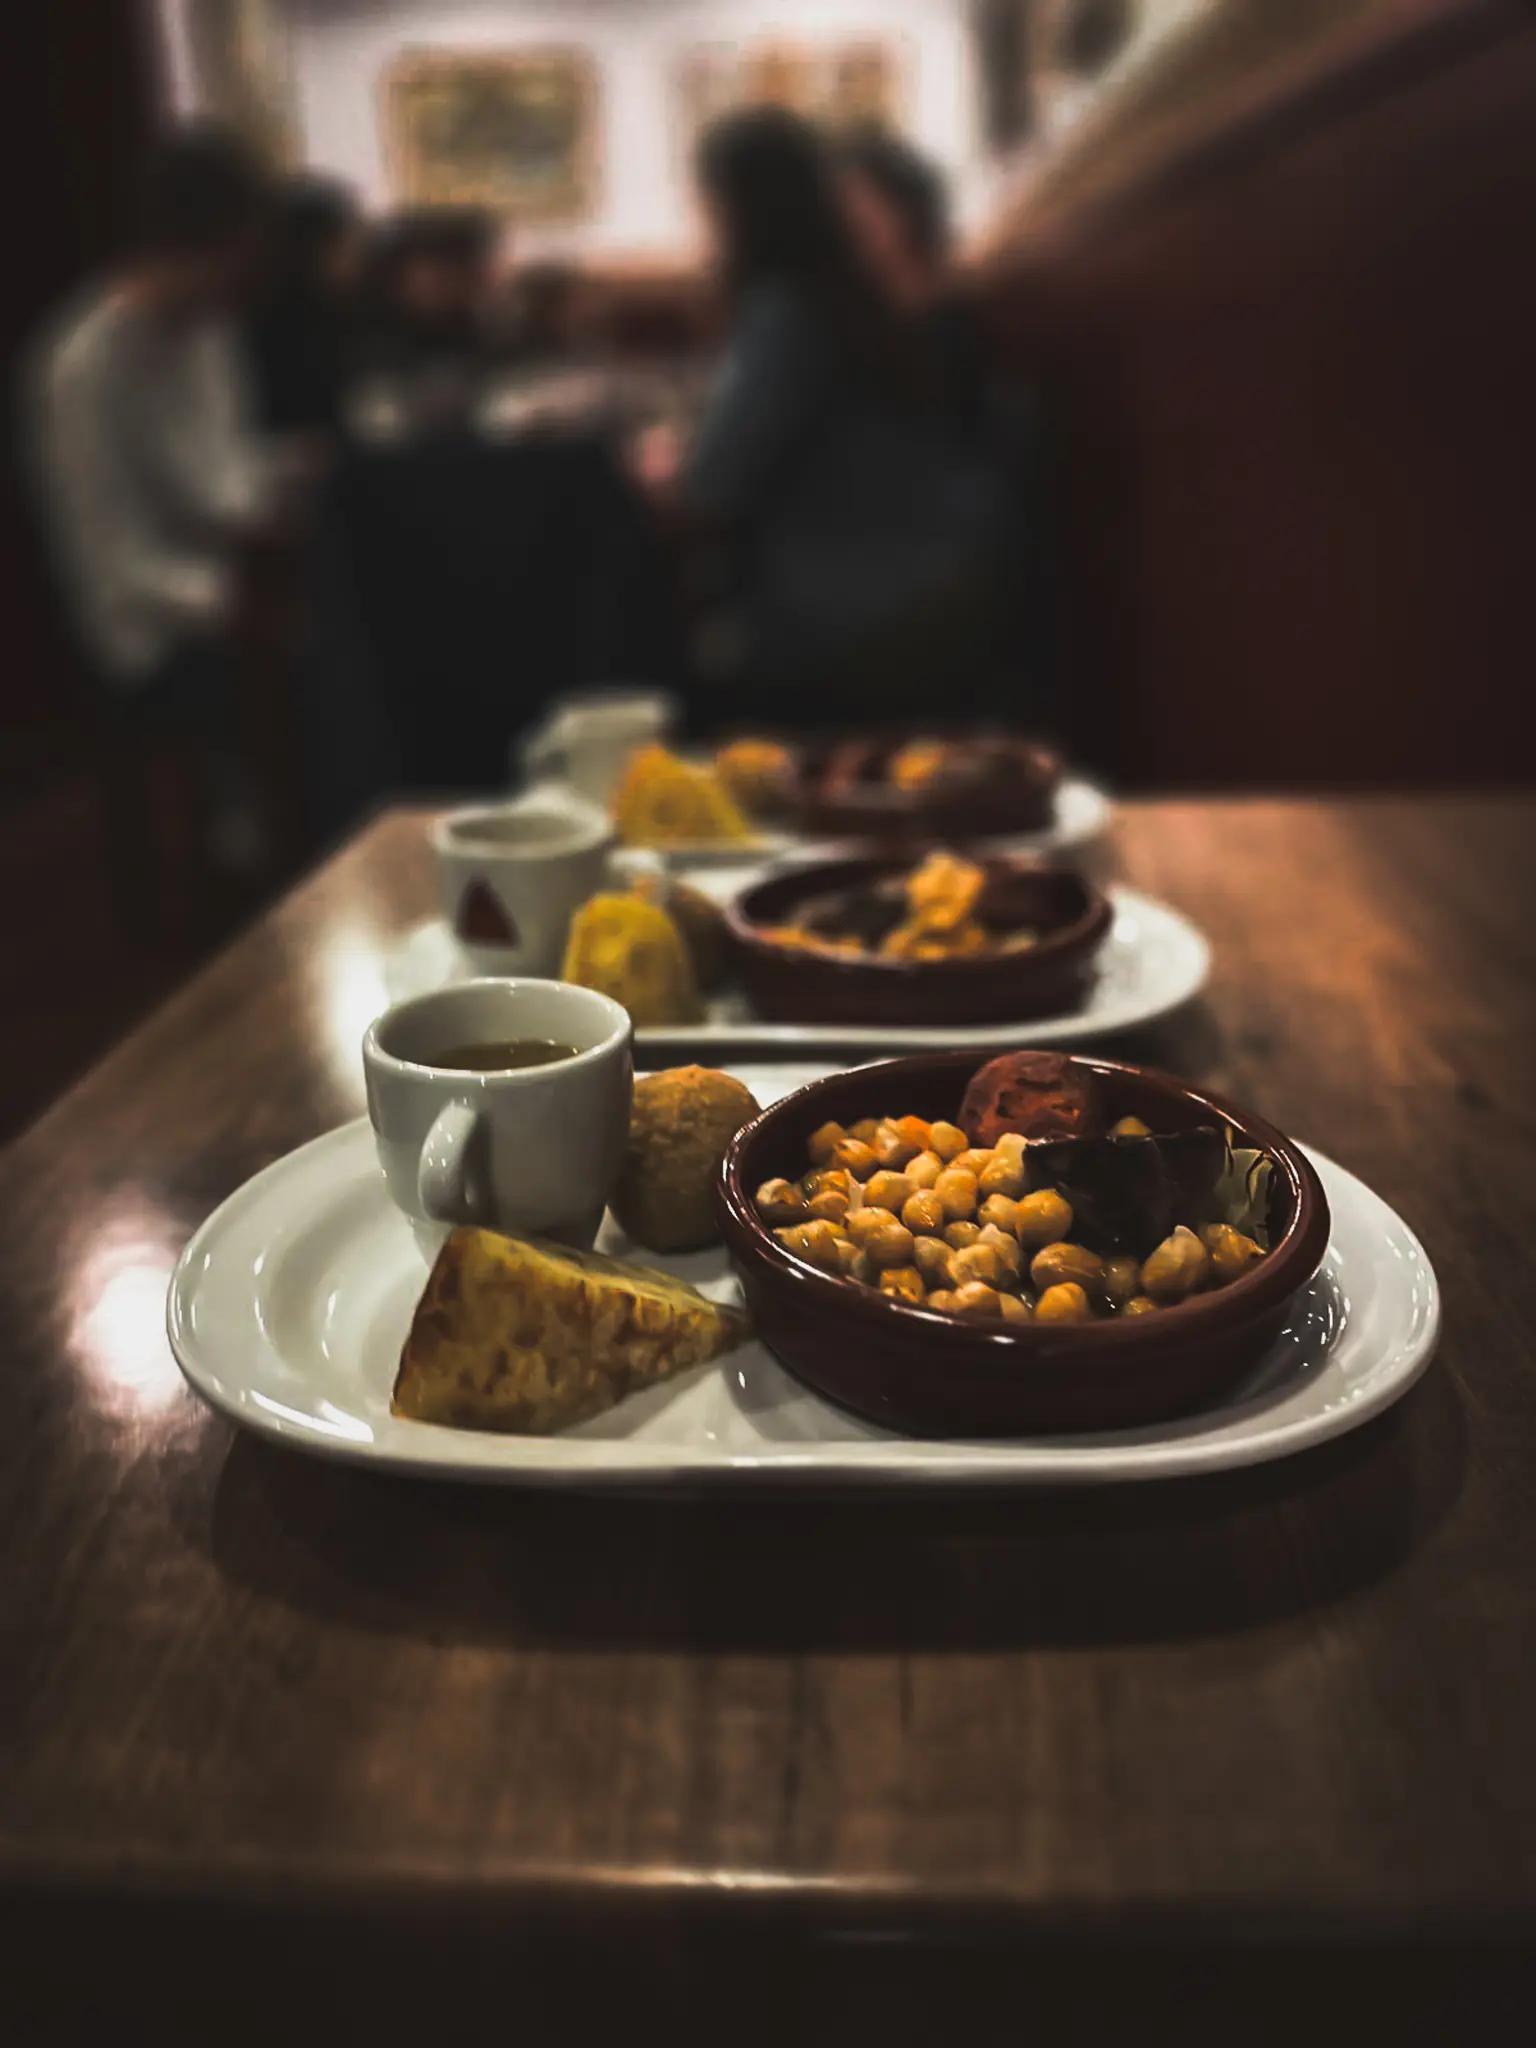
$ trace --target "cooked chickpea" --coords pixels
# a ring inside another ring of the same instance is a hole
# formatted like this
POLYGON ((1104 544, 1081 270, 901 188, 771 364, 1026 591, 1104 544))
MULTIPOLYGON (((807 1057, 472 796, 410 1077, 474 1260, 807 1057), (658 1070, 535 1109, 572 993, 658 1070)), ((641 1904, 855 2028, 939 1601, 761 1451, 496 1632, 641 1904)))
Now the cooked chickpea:
POLYGON ((1022 1165, 1028 1140, 1020 1133, 1014 1132, 1004 1132, 997 1140, 993 1148, 995 1157, 1007 1159, 1022 1165))
POLYGON ((872 1276, 872 1271, 864 1254, 850 1238, 842 1238, 837 1241, 835 1250, 840 1270, 845 1277, 866 1283, 872 1276))
POLYGON ((925 1305, 928 1309, 938 1312, 952 1314, 956 1312, 956 1297, 952 1290, 944 1289, 936 1289, 928 1294, 925 1305))
POLYGON ((953 1249, 962 1249, 980 1240, 981 1226, 973 1220, 961 1219, 948 1224, 943 1233, 945 1242, 953 1249))
POLYGON ((1016 1285, 1022 1272, 1023 1254, 1020 1246, 1011 1235, 992 1224, 984 1224, 977 1244, 992 1247, 996 1252, 1011 1283, 1016 1285))
POLYGON ((1033 1318, 1033 1312, 1028 1303, 1021 1296, 1010 1293, 1002 1293, 999 1297, 999 1307, 1004 1323, 1021 1324, 1030 1322, 1033 1318))
POLYGON ((871 1147, 879 1127, 879 1120, 875 1118, 865 1118, 857 1121, 849 1127, 849 1135, 871 1147))
POLYGON ((774 1235, 789 1251, 820 1270, 837 1273, 842 1271, 841 1256, 837 1248, 842 1236, 831 1223, 823 1219, 814 1219, 806 1223, 775 1231, 774 1235))
POLYGON ((923 1148, 909 1143, 894 1124, 888 1121, 880 1125, 871 1144, 881 1166, 898 1171, 923 1148))
POLYGON ((913 1264, 914 1236, 895 1216, 889 1216, 884 1227, 876 1229, 865 1237, 862 1247, 872 1265, 881 1270, 913 1264))
POLYGON ((1145 1138, 1151 1135, 1150 1127, 1141 1119, 1132 1115, 1128 1115, 1118 1120, 1111 1128, 1109 1136, 1113 1138, 1145 1138))
POLYGON ((845 1222, 850 1212, 850 1197, 840 1188, 827 1188, 809 1198, 806 1206, 810 1216, 841 1224, 845 1222))
POLYGON ((880 1291, 910 1304, 922 1305, 926 1297, 926 1289, 923 1279, 915 1266, 900 1266, 886 1269, 880 1273, 879 1280, 880 1291))
POLYGON ((1139 1316, 1157 1312, 1159 1304, 1146 1294, 1135 1294, 1121 1306, 1119 1312, 1122 1317, 1139 1316))
POLYGON ((1016 1212, 1017 1234, 1025 1247, 1042 1247, 1064 1239, 1072 1227, 1073 1213, 1070 1203, 1055 1189, 1041 1189, 1025 1195, 1018 1203, 1016 1212))
POLYGON ((1001 1288, 1008 1276, 996 1246, 979 1241, 974 1245, 951 1253, 949 1270, 952 1285, 957 1289, 973 1281, 982 1282, 995 1290, 1001 1288))
POLYGON ((993 1163, 994 1156, 991 1150, 987 1148, 969 1147, 948 1163, 952 1169, 970 1172, 977 1177, 993 1163))
POLYGON ((850 1137, 845 1137, 837 1143, 831 1155, 832 1163, 847 1171, 859 1182, 867 1181, 880 1165, 873 1150, 866 1144, 850 1137))
POLYGON ((941 1160, 947 1163, 952 1161, 969 1148, 969 1141, 964 1132, 952 1123, 938 1121, 931 1124, 929 1136, 929 1149, 933 1150, 941 1160))
POLYGON ((1209 1256, 1211 1276, 1217 1286, 1225 1285, 1238 1278, 1263 1256, 1262 1250, 1255 1240, 1229 1225, 1219 1224, 1204 1227, 1199 1234, 1209 1256))
POLYGON ((982 1201, 978 1210, 978 1217, 983 1226, 994 1227, 1017 1240, 1017 1203, 1004 1194, 990 1194, 982 1201))
POLYGON ((1140 1263, 1133 1255, 1119 1255, 1104 1261, 1104 1290, 1112 1304, 1120 1308, 1140 1291, 1140 1263))
POLYGON ((974 1216, 976 1208, 977 1186, 974 1174, 951 1166, 938 1176, 933 1188, 951 1221, 968 1219, 974 1216))
POLYGON ((862 1247, 867 1243, 870 1236, 888 1226, 893 1219, 891 1211, 872 1205, 866 1205, 849 1214, 845 1227, 850 1239, 862 1247))
POLYGON ((882 1169, 873 1174, 865 1184, 864 1195, 866 1203, 895 1213, 899 1212, 913 1191, 904 1174, 882 1169))
POLYGON ((1091 1320, 1091 1310, 1087 1294, 1080 1285, 1069 1281, 1047 1287, 1039 1296, 1034 1309, 1035 1321, 1057 1323, 1083 1323, 1091 1320))
POLYGON ((755 1205, 763 1220, 772 1225, 788 1225, 802 1220, 806 1214, 805 1201, 799 1189, 781 1176, 764 1182, 755 1195, 755 1205))
POLYGON ((836 1190, 845 1193, 852 1200, 859 1191, 859 1184, 850 1173, 843 1169, 834 1167, 814 1170, 806 1175, 800 1184, 803 1195, 808 1199, 828 1190, 836 1190))
POLYGON ((828 1121, 813 1132, 807 1144, 808 1155, 814 1164, 824 1164, 831 1161, 837 1148, 848 1135, 843 1126, 835 1121, 828 1121))
POLYGON ((914 1115, 909 1115, 893 1120, 894 1128, 904 1141, 912 1146, 914 1153, 919 1153, 929 1148, 931 1131, 928 1121, 914 1115))
POLYGON ((940 1235, 947 1219, 942 1203, 937 1195, 929 1190, 912 1193, 901 1209, 901 1221, 916 1235, 940 1235))
POLYGON ((1000 1320, 1002 1312, 1000 1295, 994 1288, 978 1280, 966 1282, 953 1291, 953 1312, 968 1320, 1000 1320))
POLYGON ((1016 1199, 1024 1193, 1024 1176, 1021 1162, 995 1153, 991 1160, 978 1174, 978 1190, 983 1197, 1002 1196, 1016 1199))
POLYGON ((933 1150, 925 1150, 912 1159, 904 1169, 913 1189, 922 1190, 930 1189, 943 1169, 943 1163, 933 1150))
POLYGON ((1104 1261, 1096 1254, 1081 1246, 1066 1242, 1056 1242, 1035 1253, 1030 1266, 1031 1281, 1037 1290, 1047 1290, 1066 1283, 1074 1284, 1093 1294, 1103 1293, 1105 1274, 1104 1261))
POLYGON ((939 1237, 921 1235, 916 1238, 913 1256, 916 1267, 928 1286, 948 1286, 951 1250, 939 1237))
POLYGON ((1199 1238, 1186 1226, 1180 1225, 1148 1256, 1141 1269, 1141 1290, 1159 1302, 1182 1300, 1193 1292, 1207 1276, 1210 1268, 1209 1254, 1199 1238))

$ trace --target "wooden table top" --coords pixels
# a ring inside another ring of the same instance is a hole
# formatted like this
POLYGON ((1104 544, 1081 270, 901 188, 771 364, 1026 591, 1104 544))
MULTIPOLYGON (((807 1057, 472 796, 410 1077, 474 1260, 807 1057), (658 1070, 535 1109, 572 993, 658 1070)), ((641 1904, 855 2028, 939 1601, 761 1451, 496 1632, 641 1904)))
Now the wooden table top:
POLYGON ((1278 1466, 1206 1480, 1054 1496, 654 1501, 434 1486, 335 1468, 237 1434, 184 1389, 163 1337, 163 1292, 179 1247, 211 1208, 260 1166, 362 1109, 358 1038, 383 999, 383 952, 430 901, 420 816, 386 816, 227 951, 0 1157, 0 1300, 9 1414, 0 1435, 0 1888, 36 1902, 283 1899, 352 1912, 388 1899, 619 1925, 703 1909, 854 1927, 950 1920, 1133 1936, 1185 1926, 1434 1936, 1475 1925, 1536 1932, 1536 1059, 1536 937, 1525 894, 1536 865, 1536 800, 1133 803, 1117 828, 1123 874, 1198 919, 1216 948, 1207 1000, 1120 1045, 1252 1103, 1359 1174, 1408 1218, 1439 1268, 1447 1314, 1439 1359, 1401 1406, 1348 1438, 1278 1466))

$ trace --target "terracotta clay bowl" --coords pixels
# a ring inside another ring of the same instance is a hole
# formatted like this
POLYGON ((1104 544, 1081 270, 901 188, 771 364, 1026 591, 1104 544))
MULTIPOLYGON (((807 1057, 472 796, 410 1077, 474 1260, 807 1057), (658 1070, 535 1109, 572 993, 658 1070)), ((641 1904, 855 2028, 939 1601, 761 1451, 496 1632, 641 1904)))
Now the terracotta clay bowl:
POLYGON ((898 1432, 926 1436, 993 1436, 1118 1429, 1162 1421, 1210 1405, 1247 1372, 1277 1336, 1297 1295, 1315 1275, 1327 1246, 1331 1221, 1322 1184, 1301 1151, 1264 1119, 1152 1070, 1089 1058, 1074 1061, 1100 1078, 1109 1118, 1135 1114, 1159 1133, 1227 1122, 1237 1145, 1260 1148, 1272 1158, 1268 1255, 1230 1286, 1150 1316, 1077 1326, 971 1324, 892 1300, 857 1282, 824 1274, 791 1254, 756 1216, 752 1194, 768 1178, 803 1174, 808 1136, 824 1122, 904 1114, 953 1119, 981 1058, 973 1051, 899 1058, 843 1073, 800 1089, 745 1125, 728 1148, 717 1189, 723 1237, 739 1272, 757 1334, 793 1374, 838 1405, 898 1432))
POLYGON ((938 780, 922 790, 903 790, 883 779, 887 763, 904 744, 927 735, 902 731, 804 748, 791 802, 797 823, 805 832, 820 836, 901 842, 948 836, 999 836, 1043 830, 1051 824, 1064 763, 1051 749, 1015 734, 988 731, 951 737, 981 741, 996 749, 995 759, 979 763, 973 773, 938 780))
POLYGON ((809 1023, 885 1023, 930 1025, 1003 1022, 1070 1013, 1078 1004, 1113 918, 1105 895, 1075 872, 1019 859, 983 860, 989 878, 983 900, 989 923, 1037 926, 1044 934, 1027 950, 951 960, 911 961, 824 952, 771 936, 773 928, 794 925, 804 908, 822 897, 906 873, 914 854, 890 854, 782 869, 739 894, 725 911, 738 974, 758 1014, 764 1018, 809 1023))

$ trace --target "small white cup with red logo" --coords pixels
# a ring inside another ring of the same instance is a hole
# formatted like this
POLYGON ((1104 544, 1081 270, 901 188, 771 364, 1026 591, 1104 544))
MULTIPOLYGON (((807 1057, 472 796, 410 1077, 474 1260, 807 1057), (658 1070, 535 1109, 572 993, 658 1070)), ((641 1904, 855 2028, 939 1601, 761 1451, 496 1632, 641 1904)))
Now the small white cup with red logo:
POLYGON ((593 807, 534 797, 503 805, 459 810, 435 820, 430 830, 443 913, 455 940, 478 974, 547 976, 559 973, 572 913, 613 879, 614 834, 609 820, 593 807))

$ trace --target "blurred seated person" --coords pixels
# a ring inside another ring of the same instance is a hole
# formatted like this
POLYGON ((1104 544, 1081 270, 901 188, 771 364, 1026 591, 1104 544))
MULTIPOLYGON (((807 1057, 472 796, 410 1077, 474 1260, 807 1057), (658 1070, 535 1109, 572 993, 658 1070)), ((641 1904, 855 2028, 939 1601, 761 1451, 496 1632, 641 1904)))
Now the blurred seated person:
POLYGON ((39 483, 60 586, 93 693, 108 722, 127 734, 170 730, 205 742, 216 817, 230 865, 251 865, 257 828, 236 793, 234 667, 231 634, 240 547, 263 526, 271 501, 267 473, 250 422, 233 320, 250 291, 260 244, 266 192, 252 163, 232 137, 194 127, 165 144, 148 178, 141 239, 115 271, 88 284, 54 321, 39 345, 34 371, 39 483))
POLYGON ((245 327, 258 424, 273 436, 330 437, 338 427, 349 350, 352 343, 365 248, 364 232, 354 197, 341 182, 314 176, 292 178, 277 196, 270 228, 265 273, 245 327))
POLYGON ((1025 386, 1000 380, 976 305, 955 273, 948 185, 941 170, 913 146, 884 129, 865 129, 844 140, 839 152, 841 194, 857 245, 889 302, 920 334, 934 390, 958 433, 972 437, 976 459, 990 462, 1004 491, 1016 563, 1008 578, 1008 624, 1022 666, 1030 671, 1034 712, 1043 716, 1049 709, 1053 599, 1047 558, 1051 461, 1036 396, 1025 386))
POLYGON ((841 197, 857 243, 880 285, 893 303, 914 312, 929 308, 950 288, 951 228, 947 187, 941 171, 917 150, 885 129, 860 130, 845 140, 838 151, 841 197))
POLYGON ((420 391, 461 389, 483 366, 486 350, 485 318, 497 238, 493 221, 478 208, 426 209, 398 216, 381 230, 372 259, 356 363, 360 376, 387 378, 420 391))
MULTIPOLYGON (((892 303, 856 246, 832 162, 810 125, 784 110, 763 107, 729 117, 705 134, 699 161, 700 183, 732 320, 725 368, 677 483, 683 514, 715 537, 719 583, 699 642, 700 716, 729 722, 751 692, 754 716, 808 724, 902 722, 987 691, 1000 658, 994 626, 1001 515, 997 475, 947 414, 926 335, 892 303)), ((657 450, 647 449, 641 471, 654 477, 657 450)))
POLYGON ((846 139, 839 152, 840 194, 859 252, 893 307, 923 328, 934 368, 945 380, 948 395, 966 409, 978 403, 988 372, 985 345, 972 307, 957 287, 952 261, 953 233, 947 182, 939 168, 909 143, 883 129, 865 129, 846 139))

